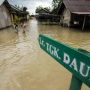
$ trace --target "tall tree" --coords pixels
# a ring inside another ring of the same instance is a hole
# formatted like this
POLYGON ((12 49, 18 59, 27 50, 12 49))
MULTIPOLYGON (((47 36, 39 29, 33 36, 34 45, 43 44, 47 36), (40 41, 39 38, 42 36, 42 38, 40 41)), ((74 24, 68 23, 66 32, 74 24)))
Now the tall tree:
POLYGON ((52 5, 54 9, 58 7, 58 5, 64 0, 53 0, 52 3, 52 5))
POLYGON ((23 11, 26 12, 27 8, 28 7, 23 7, 23 11))

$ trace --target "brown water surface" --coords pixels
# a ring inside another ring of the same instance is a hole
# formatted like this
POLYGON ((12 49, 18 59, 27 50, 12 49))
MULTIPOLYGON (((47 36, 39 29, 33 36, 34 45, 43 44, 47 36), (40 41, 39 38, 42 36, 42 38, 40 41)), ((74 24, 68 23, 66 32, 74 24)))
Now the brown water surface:
MULTIPOLYGON (((72 74, 68 71, 47 54, 43 51, 40 48, 38 44, 38 40, 37 40, 39 33, 46 34, 53 37, 54 38, 65 43, 69 44, 74 47, 78 48, 82 48, 87 50, 90 51, 90 32, 84 32, 80 30, 71 29, 67 28, 63 28, 57 25, 44 25, 38 24, 38 22, 34 19, 29 21, 26 28, 25 29, 25 33, 23 33, 23 29, 21 28, 19 28, 19 32, 17 34, 16 31, 12 28, 10 28, 5 30, 1 30, 0 33, 0 90, 69 90, 71 75, 72 74)), ((89 88, 85 85, 83 84, 82 90, 89 90, 89 88)))

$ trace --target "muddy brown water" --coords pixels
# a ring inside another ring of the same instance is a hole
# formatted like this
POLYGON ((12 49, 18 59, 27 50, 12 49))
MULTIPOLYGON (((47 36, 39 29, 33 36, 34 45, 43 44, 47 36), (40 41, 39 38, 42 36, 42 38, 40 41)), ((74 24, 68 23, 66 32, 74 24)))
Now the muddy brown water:
MULTIPOLYGON (((26 28, 25 29, 25 33, 23 33, 23 29, 21 28, 19 28, 19 32, 17 34, 16 31, 12 28, 10 28, 3 30, 0 31, 0 90, 69 90, 70 82, 72 74, 68 71, 62 66, 58 63, 51 57, 43 51, 40 48, 38 44, 38 40, 37 40, 39 33, 46 34, 58 40, 71 45, 72 46, 78 48, 82 48, 86 50, 90 51, 90 32, 83 32, 80 30, 78 30, 66 28, 61 27, 57 25, 42 25, 39 23, 34 19, 29 21, 26 28)), ((90 90, 85 84, 83 84, 82 89, 83 90, 90 90)))

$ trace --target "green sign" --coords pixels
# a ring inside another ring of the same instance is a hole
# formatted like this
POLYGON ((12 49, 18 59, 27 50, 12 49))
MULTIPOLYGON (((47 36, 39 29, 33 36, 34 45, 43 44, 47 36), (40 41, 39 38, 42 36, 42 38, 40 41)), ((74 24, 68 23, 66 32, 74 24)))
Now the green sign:
POLYGON ((73 48, 68 45, 65 44, 57 41, 51 38, 44 35, 39 35, 39 41, 40 47, 50 55, 61 64, 67 69, 75 76, 84 83, 90 87, 90 54, 85 53, 80 51, 78 51, 78 49, 73 48))

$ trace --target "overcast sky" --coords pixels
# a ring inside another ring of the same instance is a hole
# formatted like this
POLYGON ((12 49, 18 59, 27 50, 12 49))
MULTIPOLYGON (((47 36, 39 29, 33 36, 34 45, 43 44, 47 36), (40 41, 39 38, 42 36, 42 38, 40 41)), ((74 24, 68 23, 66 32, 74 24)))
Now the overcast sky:
POLYGON ((27 7, 29 12, 30 12, 31 15, 32 13, 35 14, 35 11, 36 7, 40 6, 47 7, 51 7, 52 0, 8 0, 11 2, 9 3, 16 4, 22 6, 22 5, 27 7))

